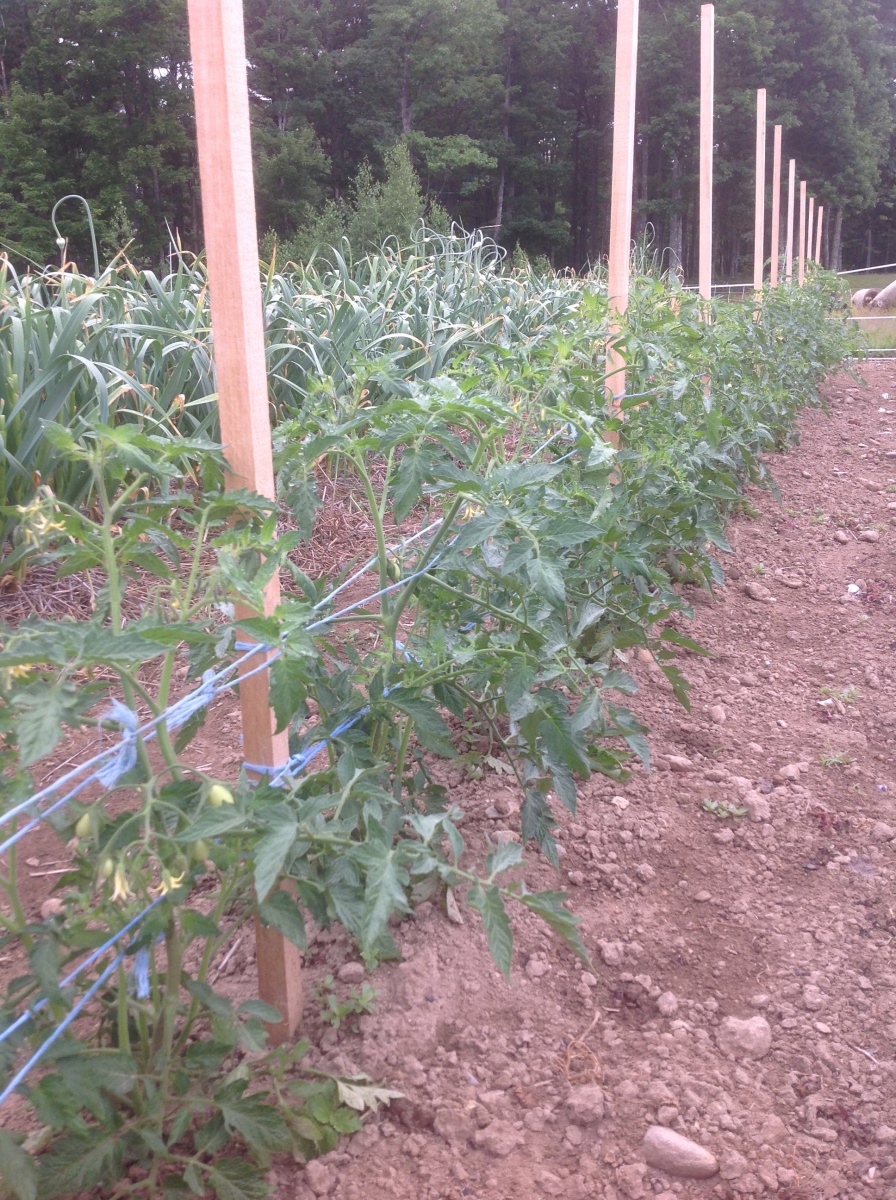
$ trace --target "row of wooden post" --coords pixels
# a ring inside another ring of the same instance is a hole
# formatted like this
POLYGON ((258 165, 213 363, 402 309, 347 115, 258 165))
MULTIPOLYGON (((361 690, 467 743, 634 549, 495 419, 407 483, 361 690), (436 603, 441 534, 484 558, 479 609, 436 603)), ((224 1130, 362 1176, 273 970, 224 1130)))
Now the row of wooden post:
MULTIPOLYGON (((250 133, 242 0, 188 0, 203 214, 221 431, 228 462, 228 486, 249 488, 273 499, 274 491, 250 133)), ((614 133, 608 290, 611 316, 607 366, 609 394, 617 407, 626 393, 625 363, 616 341, 629 300, 639 0, 618 0, 614 133)), ((703 4, 701 14, 699 291, 708 301, 712 288, 714 5, 703 4)), ((296 1029, 301 1015, 302 989, 299 953, 276 932, 258 927, 256 936, 259 994, 283 1013, 283 1022, 272 1031, 275 1039, 287 1039, 296 1029)), ((271 769, 285 764, 288 754, 287 735, 276 732, 269 704, 267 674, 263 672, 243 681, 240 692, 245 760, 271 769)), ((753 286, 760 291, 764 277, 766 145, 766 92, 757 92, 755 265, 753 286)), ((799 189, 798 281, 802 284, 814 226, 817 259, 820 250, 823 207, 815 208, 802 179, 799 189)), ((773 147, 771 246, 771 285, 778 285, 779 262, 782 127, 775 125, 773 147)), ((789 160, 785 266, 786 280, 793 279, 796 162, 789 160)), ((265 613, 273 612, 279 601, 279 583, 275 578, 266 589, 265 613)))
MULTIPOLYGON (((618 336, 629 299, 639 0, 618 0, 611 211, 608 283, 610 318, 607 360, 608 394, 612 405, 618 409, 626 390, 625 362, 618 345, 618 336)), ((714 74, 714 4, 701 5, 701 65, 700 76, 698 293, 708 301, 712 295, 713 224, 714 74)), ((807 261, 820 259, 824 208, 807 195, 807 181, 799 180, 798 241, 795 248, 796 194, 796 162, 788 160, 788 193, 784 269, 786 282, 793 281, 795 257, 799 286, 804 285, 807 261)), ((754 255, 753 286, 760 293, 765 282, 767 147, 767 94, 765 88, 757 90, 754 255)), ((769 284, 778 287, 781 255, 782 125, 774 125, 773 138, 770 270, 769 284)))

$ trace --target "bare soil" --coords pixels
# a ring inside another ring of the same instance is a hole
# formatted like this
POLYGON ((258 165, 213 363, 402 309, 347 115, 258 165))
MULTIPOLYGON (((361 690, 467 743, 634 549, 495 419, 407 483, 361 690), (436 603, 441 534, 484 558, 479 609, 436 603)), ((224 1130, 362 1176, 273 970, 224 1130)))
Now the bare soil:
MULTIPOLYGON (((343 1074, 361 1072, 404 1094, 335 1152, 305 1167, 281 1160, 273 1172, 277 1199, 536 1200, 627 1200, 777 1195, 781 1200, 896 1199, 896 656, 896 374, 889 364, 867 365, 863 383, 842 374, 824 388, 831 411, 804 416, 797 449, 767 457, 781 496, 750 489, 746 511, 730 523, 725 585, 713 596, 686 586, 695 619, 681 624, 711 653, 682 663, 693 686, 691 714, 679 707, 658 667, 636 658, 628 666, 641 686, 631 705, 650 728, 653 770, 637 768, 624 786, 598 777, 583 787, 576 817, 560 811, 561 873, 533 851, 525 874, 531 888, 567 888, 595 968, 589 972, 529 914, 512 914, 517 946, 511 984, 496 971, 474 914, 455 924, 438 905, 424 904, 395 931, 402 961, 382 965, 369 981, 378 993, 373 1014, 347 1017, 336 1030, 322 1020, 319 988, 329 975, 343 1000, 368 980, 349 940, 341 932, 314 932, 305 965, 306 1021, 312 1063, 343 1074), (705 1181, 668 1175, 645 1162, 644 1133, 655 1124, 677 1131, 710 1151, 721 1169, 705 1181)), ((484 856, 486 836, 518 836, 517 796, 505 777, 490 772, 475 781, 451 763, 436 766, 465 817, 463 829, 472 860, 484 856)), ((225 776, 240 760, 238 709, 225 697, 190 749, 194 761, 225 776)), ((53 882, 42 872, 65 858, 50 830, 41 830, 27 846, 28 901, 36 912, 53 882)), ((246 934, 217 965, 233 995, 253 995, 256 983, 252 940, 246 934)))

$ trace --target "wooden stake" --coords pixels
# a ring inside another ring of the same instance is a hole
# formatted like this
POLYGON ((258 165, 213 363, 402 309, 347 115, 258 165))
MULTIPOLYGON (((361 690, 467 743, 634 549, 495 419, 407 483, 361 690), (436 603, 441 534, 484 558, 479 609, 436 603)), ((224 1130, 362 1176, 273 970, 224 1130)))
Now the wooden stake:
POLYGON ((755 220, 754 233, 754 274, 753 285, 756 292, 761 292, 764 278, 765 212, 766 143, 767 131, 766 102, 767 96, 766 89, 757 89, 756 140, 755 220))
POLYGON ((699 196, 699 263, 698 280, 700 294, 707 300, 711 299, 712 281, 713 237, 712 224, 713 219, 714 65, 714 4, 701 4, 701 62, 700 85, 700 173, 699 196))
POLYGON ((617 14, 617 34, 615 80, 614 121, 608 288, 610 318, 607 354, 607 390, 614 416, 619 416, 619 406, 626 390, 625 359, 618 347, 618 337, 621 331, 621 319, 628 307, 631 263, 631 238, 634 156, 635 109, 639 12, 639 0, 619 0, 617 14))
POLYGON ((814 243, 813 239, 814 225, 814 220, 815 198, 810 196, 808 203, 808 216, 807 233, 806 256, 807 262, 812 260, 814 243))
POLYGON ((785 278, 788 283, 792 282, 793 276, 794 236, 795 181, 795 159, 789 159, 787 229, 785 259, 785 278))
POLYGON ((817 212, 816 232, 815 261, 821 264, 822 230, 822 225, 824 210, 824 205, 819 205, 817 212))
MULTIPOLYGON (((251 150, 242 0, 188 0, 199 163, 221 435, 228 464, 227 488, 250 488, 271 499, 275 497, 251 150)), ((285 1019, 270 1030, 273 1041, 286 1040, 298 1026, 303 1002, 299 950, 272 929, 257 929, 257 961, 260 998, 280 1010, 285 1019)), ((287 733, 276 734, 273 714, 269 706, 267 671, 243 680, 240 690, 245 761, 273 768, 288 759, 287 733)), ((274 579, 265 591, 265 613, 271 613, 279 602, 279 580, 274 579)), ((249 671, 263 659, 259 653, 243 670, 249 671)))
POLYGON ((773 148, 772 208, 771 229, 771 247, 770 284, 773 288, 778 286, 780 245, 780 210, 781 188, 782 140, 782 125, 774 125, 773 148))
POLYGON ((806 221, 807 181, 801 180, 799 186, 799 236, 798 259, 798 286, 803 287, 805 280, 806 221))

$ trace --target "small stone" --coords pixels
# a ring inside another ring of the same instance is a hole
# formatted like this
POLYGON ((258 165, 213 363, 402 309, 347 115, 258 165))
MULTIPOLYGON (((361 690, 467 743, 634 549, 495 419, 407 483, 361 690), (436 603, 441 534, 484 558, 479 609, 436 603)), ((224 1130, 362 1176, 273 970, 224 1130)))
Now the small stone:
POLYGON ((337 972, 337 979, 341 982, 351 984, 357 984, 362 982, 365 977, 366 972, 363 964, 355 962, 349 962, 342 965, 337 972))
POLYGON ((762 1144, 773 1146, 785 1141, 789 1136, 789 1131, 784 1121, 774 1113, 765 1118, 756 1136, 756 1140, 762 1144))
MULTIPOLYGON (((896 838, 896 829, 884 822, 878 821, 873 826, 871 830, 871 836, 875 841, 888 842, 896 838)), ((43 906, 41 912, 43 913, 43 906)))
POLYGON ((751 821, 760 822, 771 820, 771 807, 767 798, 757 791, 751 790, 744 795, 741 800, 742 805, 747 809, 748 816, 751 821))
POLYGON ((579 1147, 583 1144, 584 1137, 582 1129, 578 1125, 570 1124, 564 1131, 564 1138, 572 1147, 579 1147))
POLYGON ((734 841, 735 837, 734 831, 728 827, 718 831, 713 834, 713 839, 717 844, 724 845, 729 845, 734 841))
POLYGON ((799 764, 787 764, 779 769, 776 774, 785 781, 798 782, 801 774, 801 770, 799 764))
POLYGON ((646 1172, 646 1166, 642 1162, 620 1166, 616 1172, 616 1182, 623 1195, 629 1200, 642 1200, 645 1194, 643 1179, 646 1172))
POLYGON ((727 718, 726 710, 723 705, 715 705, 709 709, 710 720, 715 724, 724 724, 727 718))
POLYGON ((809 984, 803 988, 803 1003, 805 1008, 810 1011, 816 1011, 822 1008, 827 1000, 827 996, 817 986, 809 984))
POLYGON ((748 742, 745 749, 752 755, 760 755, 764 753, 763 747, 759 743, 753 742, 748 742))
POLYGON ((600 949, 601 957, 605 964, 609 966, 618 966, 622 964, 625 956, 624 944, 619 941, 599 941, 598 945, 600 949))
POLYGON ((665 1127, 671 1126, 680 1115, 679 1109, 673 1105, 663 1105, 658 1108, 657 1113, 657 1122, 661 1125, 665 1127))
POLYGON ((698 903, 708 903, 712 898, 711 893, 705 890, 700 890, 693 896, 693 900, 698 903))
POLYGON ((547 1196, 563 1196, 565 1189, 565 1185, 563 1180, 558 1176, 542 1168, 537 1171, 535 1178, 538 1186, 547 1196))
POLYGON ((882 1123, 875 1131, 875 1137, 876 1141, 882 1144, 893 1143, 896 1139, 896 1129, 882 1123))
POLYGON ((598 980, 591 972, 581 972, 580 980, 583 985, 588 988, 593 988, 597 986, 598 980))
POLYGON ((645 863, 635 865, 634 872, 638 879, 643 882, 648 882, 654 879, 656 875, 655 869, 649 864, 645 863))
POLYGON ((581 1125, 588 1125, 595 1124, 604 1118, 605 1108, 605 1097, 602 1089, 596 1085, 586 1084, 576 1086, 571 1089, 567 1099, 567 1107, 575 1121, 581 1125))
POLYGON ((63 901, 56 897, 51 897, 42 902, 40 909, 40 913, 42 921, 47 921, 53 917, 62 915, 65 911, 65 907, 63 901))
POLYGON ((500 1158, 507 1158, 524 1140, 521 1134, 508 1121, 500 1120, 494 1120, 484 1129, 477 1130, 474 1136, 474 1141, 477 1146, 493 1156, 500 1158))
POLYGON ((470 1115, 455 1109, 444 1108, 438 1110, 434 1118, 433 1127, 437 1135, 453 1146, 460 1147, 467 1143, 473 1132, 473 1124, 470 1115))
POLYGON ((312 1158, 305 1166, 305 1177, 311 1192, 316 1196, 326 1196, 331 1192, 336 1182, 336 1177, 331 1167, 312 1158))
POLYGON ((836 543, 845 544, 849 542, 849 536, 844 530, 838 530, 833 534, 833 539, 836 543))
POLYGON ((500 845, 509 844, 509 843, 519 841, 519 834, 513 830, 500 828, 492 831, 492 838, 495 843, 500 845))
POLYGON ((669 1175, 684 1178, 707 1179, 718 1173, 719 1165, 715 1157, 703 1147, 680 1134, 663 1126, 656 1125, 649 1128, 643 1140, 643 1152, 648 1165, 669 1175))
POLYGON ((858 538, 859 542, 874 543, 879 542, 880 536, 879 531, 875 530, 866 530, 859 533, 858 538))
POLYGON ((693 762, 685 756, 675 755, 670 755, 667 760, 670 770, 674 772, 681 773, 689 771, 693 769, 693 762))
POLYGON ((677 1013, 679 1005, 676 995, 670 991, 665 991, 656 999, 657 1008, 661 1015, 665 1017, 672 1017, 677 1013))
POLYGON ((743 590, 748 597, 759 602, 767 602, 771 597, 771 592, 764 584, 752 581, 745 584, 743 590))
POLYGON ((745 1020, 732 1017, 725 1018, 717 1030, 717 1041, 721 1050, 734 1056, 755 1059, 763 1057, 770 1051, 772 1043, 772 1033, 770 1025, 764 1017, 758 1015, 745 1020))

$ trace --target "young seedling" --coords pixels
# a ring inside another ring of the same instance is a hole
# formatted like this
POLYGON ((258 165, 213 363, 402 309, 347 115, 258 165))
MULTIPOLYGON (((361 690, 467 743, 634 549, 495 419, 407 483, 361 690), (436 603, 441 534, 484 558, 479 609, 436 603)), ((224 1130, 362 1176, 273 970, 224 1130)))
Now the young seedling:
POLYGON ((820 756, 819 761, 822 766, 829 767, 844 767, 850 765, 855 762, 855 759, 845 751, 840 752, 833 752, 820 756))
POLYGON ((860 694, 858 686, 853 685, 848 685, 846 688, 839 689, 829 686, 824 686, 819 690, 823 696, 835 698, 845 705, 853 705, 857 700, 860 694))
MULTIPOLYGON (((377 994, 366 981, 358 992, 350 992, 348 996, 341 1000, 337 997, 333 975, 327 975, 317 987, 317 995, 321 1003, 320 1018, 335 1029, 339 1029, 343 1021, 351 1015, 372 1013, 377 994)), ((357 1032, 357 1023, 351 1025, 352 1032, 357 1032)))
POLYGON ((743 807, 731 805, 725 800, 717 800, 708 798, 703 800, 703 809, 708 812, 711 813, 721 820, 724 820, 742 817, 747 815, 748 810, 743 807))

